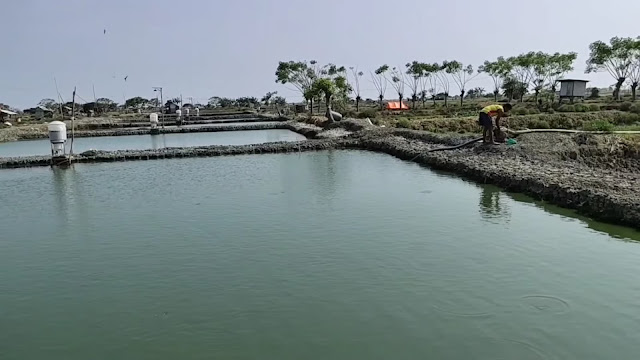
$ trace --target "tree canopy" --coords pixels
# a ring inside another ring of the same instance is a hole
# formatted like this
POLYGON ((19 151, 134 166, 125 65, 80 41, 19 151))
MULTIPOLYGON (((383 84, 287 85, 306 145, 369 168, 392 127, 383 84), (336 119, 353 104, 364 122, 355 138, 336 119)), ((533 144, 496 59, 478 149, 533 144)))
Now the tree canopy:
POLYGON ((590 52, 585 73, 604 71, 608 72, 616 81, 614 92, 614 98, 620 99, 620 88, 630 74, 634 58, 634 54, 637 50, 638 46, 638 42, 636 39, 628 38, 613 37, 608 44, 602 41, 595 41, 589 45, 590 52))

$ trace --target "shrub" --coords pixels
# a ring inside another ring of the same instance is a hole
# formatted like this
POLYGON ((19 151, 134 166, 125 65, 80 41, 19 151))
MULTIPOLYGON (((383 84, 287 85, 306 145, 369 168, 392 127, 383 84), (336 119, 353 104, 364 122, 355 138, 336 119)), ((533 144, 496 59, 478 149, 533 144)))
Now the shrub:
POLYGON ((640 114, 640 104, 633 104, 630 109, 629 111, 636 114, 640 114))
POLYGON ((528 110, 528 114, 540 114, 541 112, 540 110, 536 108, 533 108, 528 110))
POLYGON ((568 105, 564 104, 566 105, 561 105, 557 110, 561 112, 575 112, 575 108, 574 105, 568 105))
POLYGON ((357 117, 361 119, 368 118, 372 119, 376 117, 378 114, 375 109, 364 109, 357 114, 357 117))
POLYGON ((550 108, 546 111, 550 114, 554 114, 556 110, 552 108, 550 108))
POLYGON ((594 99, 599 97, 599 89, 594 87, 593 89, 592 87, 589 98, 594 99))
POLYGON ((600 111, 600 106, 597 104, 591 104, 588 106, 590 111, 600 111))
POLYGON ((411 123, 408 119, 404 118, 400 118, 396 123, 396 127, 399 128, 411 128, 411 123))
POLYGON ((533 129, 549 129, 550 127, 549 123, 548 122, 543 120, 536 119, 531 121, 527 124, 527 126, 528 128, 533 129))
POLYGON ((620 107, 619 107, 621 111, 629 111, 631 109, 632 105, 630 102, 625 102, 621 104, 620 107))
POLYGON ((608 132, 613 131, 614 127, 615 126, 608 121, 606 120, 596 120, 586 124, 584 127, 585 130, 590 131, 604 131, 608 132))
POLYGON ((639 114, 631 113, 618 112, 614 114, 614 123, 617 124, 628 125, 633 124, 640 121, 640 116, 639 114))
POLYGON ((518 107, 512 110, 512 114, 515 115, 526 115, 528 114, 528 110, 526 108, 522 108, 518 107))
POLYGON ((582 104, 578 104, 574 105, 575 112, 586 112, 588 111, 588 107, 586 105, 582 104))

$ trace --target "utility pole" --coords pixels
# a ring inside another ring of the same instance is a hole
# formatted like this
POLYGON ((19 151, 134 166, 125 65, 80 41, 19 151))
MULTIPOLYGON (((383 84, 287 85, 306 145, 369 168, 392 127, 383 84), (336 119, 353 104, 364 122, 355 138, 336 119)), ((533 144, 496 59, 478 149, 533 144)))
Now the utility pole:
MULTIPOLYGON (((163 105, 163 88, 161 87, 153 87, 154 91, 159 91, 160 95, 160 107, 164 106, 163 105)), ((161 111, 161 115, 162 119, 161 122, 163 130, 165 128, 164 115, 164 111, 161 111)))
POLYGON ((194 106, 193 99, 193 97, 189 97, 191 105, 194 106))
POLYGON ((182 109, 183 103, 182 94, 180 94, 180 106, 182 109))
POLYGON ((72 125, 71 140, 70 153, 70 157, 69 162, 71 162, 71 158, 73 155, 74 132, 75 126, 75 105, 76 87, 74 87, 74 89, 72 97, 72 113, 71 117, 72 125))

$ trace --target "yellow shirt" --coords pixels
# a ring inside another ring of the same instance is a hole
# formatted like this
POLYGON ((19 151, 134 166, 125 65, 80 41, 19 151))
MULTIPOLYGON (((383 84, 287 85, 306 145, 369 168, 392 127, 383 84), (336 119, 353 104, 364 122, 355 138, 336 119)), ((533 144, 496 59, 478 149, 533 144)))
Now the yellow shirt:
POLYGON ((492 117, 498 114, 499 111, 505 112, 503 106, 499 105, 490 105, 485 107, 480 111, 487 114, 492 117))

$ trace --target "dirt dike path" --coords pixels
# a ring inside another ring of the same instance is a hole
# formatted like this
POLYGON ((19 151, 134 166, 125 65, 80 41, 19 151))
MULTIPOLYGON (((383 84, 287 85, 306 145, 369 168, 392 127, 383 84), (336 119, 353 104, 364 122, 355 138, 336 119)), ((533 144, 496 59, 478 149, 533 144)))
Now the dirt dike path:
MULTIPOLYGON (((534 137, 522 137, 515 146, 489 146, 475 145, 450 151, 428 152, 443 146, 456 145, 469 140, 472 136, 442 135, 410 130, 387 129, 346 123, 326 130, 313 125, 289 122, 275 125, 282 126, 302 134, 312 140, 298 142, 286 142, 236 146, 214 146, 161 149, 157 150, 89 151, 74 156, 74 163, 107 162, 174 158, 294 152, 345 149, 359 149, 386 153, 402 159, 417 162, 436 169, 449 171, 478 182, 494 184, 510 191, 526 193, 536 198, 571 209, 599 220, 629 226, 640 229, 640 170, 640 159, 631 154, 609 151, 607 157, 599 158, 596 150, 594 156, 589 157, 597 147, 580 145, 581 140, 569 135, 544 139, 554 151, 549 150, 534 137), (613 157, 621 160, 613 165, 609 163, 613 157)), ((0 168, 47 166, 51 163, 49 157, 23 157, 19 158, 0 158, 0 168)))

